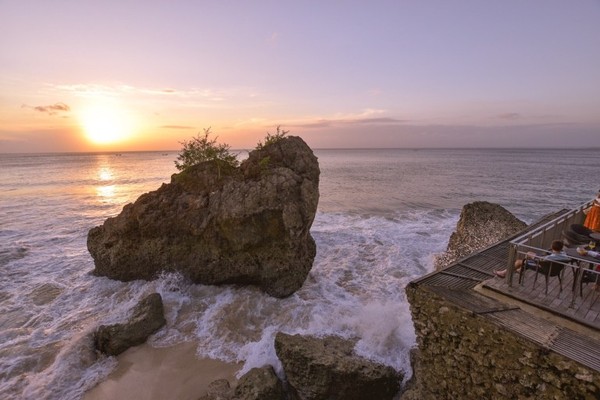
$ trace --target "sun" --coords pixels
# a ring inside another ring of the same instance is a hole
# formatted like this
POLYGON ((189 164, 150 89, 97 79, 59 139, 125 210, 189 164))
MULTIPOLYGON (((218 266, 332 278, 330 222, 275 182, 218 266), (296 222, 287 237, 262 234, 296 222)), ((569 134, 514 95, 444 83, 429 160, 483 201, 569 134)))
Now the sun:
POLYGON ((134 126, 133 120, 122 108, 112 104, 94 104, 86 107, 80 112, 79 117, 81 125, 88 140, 97 145, 105 145, 117 143, 126 140, 132 133, 134 126))

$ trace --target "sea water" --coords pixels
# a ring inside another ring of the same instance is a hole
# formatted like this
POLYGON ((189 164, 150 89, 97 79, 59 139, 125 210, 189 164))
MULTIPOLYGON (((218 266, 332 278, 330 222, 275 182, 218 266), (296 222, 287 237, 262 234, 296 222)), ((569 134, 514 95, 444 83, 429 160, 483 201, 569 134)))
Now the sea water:
POLYGON ((82 349, 82 340, 99 325, 121 322, 140 298, 157 290, 163 297, 168 325, 148 340, 151 345, 165 347, 184 342, 195 342, 198 356, 243 363, 241 374, 256 366, 270 364, 282 372, 272 343, 277 332, 323 335, 334 334, 357 339, 356 352, 368 358, 389 365, 410 375, 409 351, 415 344, 415 335, 404 290, 408 282, 433 270, 434 255, 444 251, 464 205, 481 199, 500 204, 527 223, 548 213, 578 205, 593 198, 599 187, 600 156, 598 150, 536 149, 389 149, 381 150, 315 150, 321 167, 320 203, 311 232, 318 246, 314 265, 302 288, 287 299, 274 299, 253 288, 203 286, 190 283, 177 274, 165 274, 153 282, 137 281, 125 283, 90 275, 94 265, 85 245, 88 230, 120 212, 123 206, 170 180, 177 152, 102 154, 0 154, 0 399, 40 398, 49 399, 77 399, 111 372, 117 361, 111 356, 92 362, 82 349))

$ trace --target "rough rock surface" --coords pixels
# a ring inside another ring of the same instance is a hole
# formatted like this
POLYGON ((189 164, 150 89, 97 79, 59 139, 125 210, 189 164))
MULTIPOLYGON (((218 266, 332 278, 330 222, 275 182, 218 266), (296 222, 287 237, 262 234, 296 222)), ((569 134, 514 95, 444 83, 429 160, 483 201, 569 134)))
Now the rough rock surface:
POLYGON ((235 389, 234 400, 283 400, 285 396, 283 385, 277 376, 272 366, 267 366, 260 368, 253 368, 240 379, 235 389))
POLYGON ((282 383, 275 373, 272 366, 266 366, 261 368, 254 368, 240 378, 236 387, 231 389, 229 382, 223 379, 215 381, 210 384, 206 395, 198 400, 284 400, 286 397, 282 383))
POLYGON ((211 382, 207 389, 207 393, 203 396, 202 396, 197 400, 231 400, 233 396, 233 388, 231 388, 229 381, 226 379, 221 379, 211 382))
POLYGON ((278 333, 275 339, 275 350, 282 363, 289 386, 295 393, 296 397, 303 400, 320 399, 369 400, 379 400, 392 399, 399 389, 402 375, 390 367, 375 363, 353 354, 354 342, 335 336, 320 338, 307 336, 278 333))
POLYGON ((169 184, 163 184, 158 190, 142 195, 135 203, 127 205, 117 217, 107 219, 104 224, 90 230, 87 244, 95 264, 95 274, 120 280, 153 279, 162 271, 178 271, 195 282, 206 284, 252 284, 277 297, 288 296, 301 287, 312 266, 317 247, 310 233, 310 228, 315 217, 319 196, 318 186, 320 173, 317 159, 302 138, 291 136, 254 151, 236 168, 214 162, 205 162, 173 175, 169 184))
POLYGON ((516 233, 524 229, 528 225, 518 219, 503 207, 499 205, 483 201, 478 201, 463 206, 456 230, 451 236, 449 242, 446 252, 436 258, 435 262, 435 266, 437 270, 441 269, 466 256, 480 249, 487 247, 516 233))
POLYGON ((136 346, 145 342, 149 336, 157 331, 166 324, 162 300, 161 296, 157 292, 149 295, 140 301, 133 310, 131 318, 125 324, 105 325, 101 325, 96 332, 94 336, 95 348, 108 355, 118 355, 132 346, 136 346))

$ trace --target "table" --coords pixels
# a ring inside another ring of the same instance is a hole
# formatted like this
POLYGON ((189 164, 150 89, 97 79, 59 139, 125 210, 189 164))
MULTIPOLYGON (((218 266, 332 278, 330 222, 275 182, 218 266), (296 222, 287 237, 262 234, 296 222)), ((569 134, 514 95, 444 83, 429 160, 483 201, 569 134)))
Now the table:
POLYGON ((587 269, 593 269, 594 265, 600 264, 600 259, 586 255, 582 255, 578 253, 576 248, 565 248, 565 252, 570 258, 576 262, 578 266, 577 268, 573 267, 574 268, 573 293, 573 297, 572 304, 574 303, 577 291, 576 291, 578 284, 581 285, 581 280, 583 268, 582 263, 586 263, 591 267, 587 269))

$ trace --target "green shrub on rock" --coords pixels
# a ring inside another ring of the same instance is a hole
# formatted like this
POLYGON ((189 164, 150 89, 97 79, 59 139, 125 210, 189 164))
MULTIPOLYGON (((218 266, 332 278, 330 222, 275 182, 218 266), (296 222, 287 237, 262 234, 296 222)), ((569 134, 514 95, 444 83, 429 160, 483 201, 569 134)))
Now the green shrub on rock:
POLYGON ((268 132, 264 140, 264 144, 261 140, 257 143, 256 150, 260 150, 269 145, 277 142, 285 137, 289 132, 289 131, 284 130, 279 126, 277 126, 277 130, 275 134, 272 134, 268 132))
POLYGON ((207 161, 213 161, 220 165, 225 164, 226 166, 237 167, 239 162, 235 154, 230 153, 230 146, 226 144, 221 144, 217 143, 217 136, 213 139, 209 139, 210 133, 210 128, 204 130, 204 135, 199 134, 188 141, 179 142, 184 146, 176 159, 175 165, 178 170, 182 171, 194 165, 207 161))

